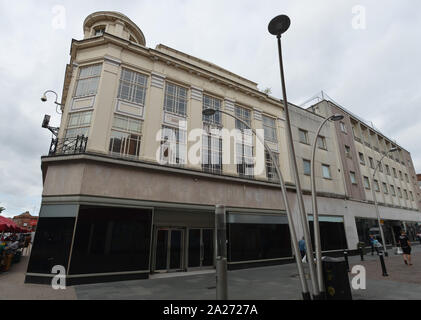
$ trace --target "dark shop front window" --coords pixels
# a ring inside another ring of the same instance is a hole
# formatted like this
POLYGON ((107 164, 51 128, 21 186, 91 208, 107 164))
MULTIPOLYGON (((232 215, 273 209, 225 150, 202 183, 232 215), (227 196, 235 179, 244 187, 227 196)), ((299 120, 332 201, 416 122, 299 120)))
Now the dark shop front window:
POLYGON ((50 274, 54 265, 61 265, 67 268, 68 261, 74 226, 75 218, 69 217, 64 218, 40 218, 38 224, 34 240, 34 245, 31 254, 30 261, 28 267, 28 272, 35 273, 46 273, 50 274))
MULTIPOLYGON (((381 233, 379 228, 377 219, 355 218, 359 240, 360 242, 364 242, 368 245, 370 245, 370 235, 372 235, 383 244, 381 237, 381 233)), ((386 239, 386 244, 396 244, 396 239, 400 236, 401 224, 399 221, 385 221, 382 227, 384 235, 386 239)))
POLYGON ((289 229, 287 224, 258 224, 236 223, 228 224, 228 260, 234 262, 271 259, 289 257, 292 255, 289 229))
POLYGON ((77 224, 70 269, 70 274, 100 273, 113 272, 136 271, 149 269, 149 259, 151 228, 151 210, 118 207, 82 206, 80 208, 77 224))
MULTIPOLYGON (((347 249, 347 245, 345 231, 343 222, 319 221, 320 231, 320 239, 321 243, 322 251, 327 251, 336 250, 347 249)), ((309 225, 313 246, 314 249, 314 225, 313 221, 309 221, 309 225)))

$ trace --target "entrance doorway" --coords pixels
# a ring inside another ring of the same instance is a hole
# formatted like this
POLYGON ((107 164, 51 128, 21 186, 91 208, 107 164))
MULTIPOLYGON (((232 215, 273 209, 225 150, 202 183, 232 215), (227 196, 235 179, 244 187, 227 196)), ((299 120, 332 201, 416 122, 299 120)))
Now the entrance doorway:
POLYGON ((155 251, 154 268, 153 268, 155 272, 168 272, 179 271, 183 270, 184 266, 183 265, 185 233, 184 229, 170 228, 157 228, 155 232, 155 251))
POLYGON ((188 269, 199 269, 212 268, 214 264, 214 233, 213 229, 197 228, 188 229, 188 269))

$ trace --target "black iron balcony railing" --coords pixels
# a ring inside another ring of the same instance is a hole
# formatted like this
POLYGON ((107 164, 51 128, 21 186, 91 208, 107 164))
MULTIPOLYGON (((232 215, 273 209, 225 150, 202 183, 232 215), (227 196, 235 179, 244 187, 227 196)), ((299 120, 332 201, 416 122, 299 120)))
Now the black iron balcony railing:
POLYGON ((86 151, 86 147, 88 139, 88 136, 75 136, 77 137, 59 139, 54 137, 52 138, 49 151, 49 156, 64 154, 72 154, 83 153, 86 151))

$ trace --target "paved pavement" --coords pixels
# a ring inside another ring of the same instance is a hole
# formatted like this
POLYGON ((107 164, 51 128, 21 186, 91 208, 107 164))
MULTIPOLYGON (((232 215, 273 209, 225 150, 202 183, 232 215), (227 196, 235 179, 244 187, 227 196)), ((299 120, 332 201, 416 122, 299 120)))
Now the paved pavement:
POLYGON ((70 300, 78 299, 77 298, 74 287, 70 287, 64 290, 53 290, 51 286, 31 284, 25 284, 24 282, 27 265, 29 258, 28 256, 22 256, 21 262, 12 265, 8 272, 0 273, 0 299, 7 300, 70 300))
MULTIPOLYGON (((186 299, 197 300, 215 299, 216 292, 214 271, 197 272, 192 274, 180 273, 175 275, 157 275, 151 279, 82 285, 70 287, 64 290, 53 290, 50 286, 30 284, 24 284, 23 280, 28 258, 24 256, 21 262, 13 265, 9 272, 0 274, 0 290, 2 299, 109 299, 113 300, 124 299, 143 299, 182 300, 186 299)), ((350 267, 357 265, 364 265, 367 272, 367 286, 366 290, 353 291, 353 299, 358 300, 385 299, 404 300, 421 299, 421 248, 416 247, 413 251, 413 266, 408 266, 404 264, 401 256, 395 256, 391 251, 389 257, 385 259, 388 270, 389 277, 383 277, 378 256, 365 255, 365 261, 361 262, 359 257, 350 257, 350 267)), ((228 272, 229 298, 241 300, 253 299, 260 300, 292 300, 301 298, 300 286, 295 264, 275 266, 233 271, 228 272)))

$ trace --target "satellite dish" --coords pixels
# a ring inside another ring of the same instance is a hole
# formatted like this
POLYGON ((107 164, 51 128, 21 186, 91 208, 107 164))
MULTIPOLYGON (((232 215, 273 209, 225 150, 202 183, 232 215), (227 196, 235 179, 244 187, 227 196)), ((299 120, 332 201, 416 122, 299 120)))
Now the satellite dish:
POLYGON ((280 15, 278 16, 277 16, 271 20, 268 26, 268 31, 273 35, 279 36, 288 30, 290 26, 291 22, 290 18, 288 16, 284 15, 280 15))

